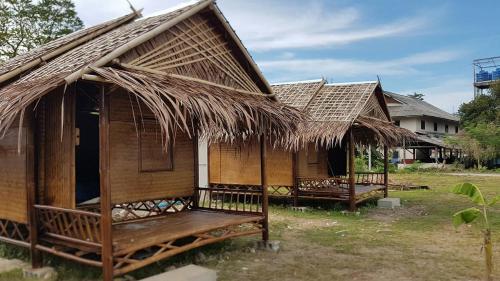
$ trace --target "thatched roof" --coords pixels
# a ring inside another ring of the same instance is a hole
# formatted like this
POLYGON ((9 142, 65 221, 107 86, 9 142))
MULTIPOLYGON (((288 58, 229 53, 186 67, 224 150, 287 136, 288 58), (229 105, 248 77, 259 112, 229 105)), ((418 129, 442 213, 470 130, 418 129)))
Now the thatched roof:
POLYGON ((308 121, 303 124, 300 134, 303 141, 308 142, 315 142, 319 145, 331 146, 341 141, 348 130, 352 128, 356 141, 365 144, 374 143, 390 145, 398 145, 404 139, 413 139, 414 135, 409 131, 395 126, 392 122, 385 102, 381 85, 378 81, 347 83, 325 84, 325 80, 316 81, 296 82, 276 84, 272 87, 279 100, 289 105, 296 107, 307 114, 308 121))
POLYGON ((57 87, 64 87, 77 81, 92 80, 101 83, 113 83, 135 94, 153 111, 168 139, 175 128, 193 133, 189 125, 198 124, 200 136, 213 140, 228 139, 266 132, 270 136, 291 142, 297 124, 302 118, 299 111, 276 103, 269 85, 236 35, 212 0, 204 0, 161 15, 137 20, 138 15, 132 14, 65 36, 26 54, 13 59, 0 66, 0 136, 9 128, 15 118, 29 106, 57 87))

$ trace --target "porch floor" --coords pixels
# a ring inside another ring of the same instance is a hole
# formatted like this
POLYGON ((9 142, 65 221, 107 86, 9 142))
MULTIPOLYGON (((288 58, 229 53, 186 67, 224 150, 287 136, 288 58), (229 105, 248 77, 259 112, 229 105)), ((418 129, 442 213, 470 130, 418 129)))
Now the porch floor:
POLYGON ((356 195, 360 195, 366 193, 367 193, 378 190, 382 190, 386 187, 383 185, 364 185, 356 184, 355 189, 355 191, 356 195))
POLYGON ((115 253, 127 252, 161 244, 166 242, 188 237, 198 234, 205 233, 230 226, 262 221, 263 217, 258 215, 236 214, 232 214, 220 212, 200 210, 191 210, 149 219, 143 219, 135 221, 125 222, 113 225, 113 241, 115 253))

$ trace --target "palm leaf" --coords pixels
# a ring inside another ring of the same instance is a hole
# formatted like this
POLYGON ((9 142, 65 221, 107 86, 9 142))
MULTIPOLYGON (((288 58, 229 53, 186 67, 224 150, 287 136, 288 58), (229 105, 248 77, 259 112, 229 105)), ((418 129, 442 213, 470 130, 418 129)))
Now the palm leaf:
POLYGON ((467 224, 472 222, 473 221, 481 214, 480 210, 474 207, 472 207, 458 212, 453 215, 453 224, 456 228, 457 227, 463 224, 467 224))
POLYGON ((496 196, 493 198, 488 202, 488 206, 492 206, 495 205, 499 200, 500 202, 500 195, 496 196))
POLYGON ((464 195, 468 197, 475 203, 479 205, 484 206, 486 203, 484 198, 478 187, 476 185, 469 183, 463 183, 455 186, 452 190, 453 193, 461 195, 464 195))

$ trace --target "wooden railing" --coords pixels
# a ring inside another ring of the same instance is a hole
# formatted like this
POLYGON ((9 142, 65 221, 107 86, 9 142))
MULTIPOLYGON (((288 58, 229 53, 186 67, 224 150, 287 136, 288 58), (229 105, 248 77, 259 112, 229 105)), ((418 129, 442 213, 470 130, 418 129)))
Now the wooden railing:
MULTIPOLYGON (((117 223, 134 220, 159 216, 180 212, 185 210, 192 209, 193 205, 193 197, 190 196, 186 197, 179 197, 147 200, 126 202, 113 205, 112 209, 113 213, 113 223, 117 223)), ((100 204, 93 204, 91 205, 82 205, 78 207, 78 209, 92 212, 100 212, 100 204)))
POLYGON ((349 186, 346 179, 338 177, 333 177, 329 178, 297 178, 298 192, 297 196, 302 196, 318 198, 332 199, 346 201, 349 199, 349 186))
POLYGON ((367 185, 384 185, 384 173, 368 172, 357 172, 359 173, 355 173, 356 177, 356 184, 367 185))
POLYGON ((263 194, 263 188, 259 185, 243 185, 221 184, 213 184, 209 187, 198 188, 199 199, 198 206, 199 209, 203 209, 218 210, 222 211, 243 213, 262 214, 263 194))
POLYGON ((76 246, 74 247, 83 246, 89 248, 101 248, 100 220, 101 214, 80 210, 70 209, 41 205, 35 205, 36 213, 39 224, 40 237, 49 239, 53 241, 60 241, 67 245, 76 246))
POLYGON ((340 191, 345 190, 347 193, 348 187, 348 183, 347 179, 338 177, 330 177, 328 178, 297 178, 297 182, 299 191, 323 191, 336 190, 340 191))
POLYGON ((27 224, 20 223, 9 220, 4 219, 0 219, 0 241, 4 241, 21 246, 29 247, 29 242, 30 238, 29 231, 27 224))

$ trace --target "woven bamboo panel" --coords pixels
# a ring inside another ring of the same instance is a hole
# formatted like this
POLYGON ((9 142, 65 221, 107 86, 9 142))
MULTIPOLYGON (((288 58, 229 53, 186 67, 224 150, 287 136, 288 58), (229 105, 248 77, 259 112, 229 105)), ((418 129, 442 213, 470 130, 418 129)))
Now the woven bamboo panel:
POLYGON ((377 86, 377 82, 371 82, 367 83, 345 84, 339 84, 325 85, 311 102, 306 109, 312 120, 317 121, 352 121, 360 114, 368 100, 375 90, 377 86))
POLYGON ((277 96, 279 100, 287 105, 292 106, 300 110, 304 109, 314 96, 321 88, 324 84, 324 80, 318 80, 318 81, 302 83, 303 82, 281 84, 277 85, 272 85, 272 90, 277 96))
MULTIPOLYGON (((16 126, 9 129, 5 137, 0 140, 0 218, 22 223, 27 223, 27 212, 26 167, 26 138, 21 138, 21 153, 18 155, 18 138, 19 128, 16 126)), ((21 133, 26 137, 26 128, 24 128, 21 133)))
POLYGON ((365 106, 360 113, 360 115, 372 117, 383 120, 388 121, 388 119, 383 109, 381 104, 379 103, 377 98, 375 95, 371 95, 368 100, 368 101, 365 106))
POLYGON ((219 84, 254 92, 259 92, 259 89, 247 72, 237 59, 229 45, 226 35, 209 20, 206 15, 195 15, 178 24, 162 34, 124 55, 119 59, 129 64, 168 73, 173 73, 205 80, 219 84))
POLYGON ((221 143, 219 144, 210 145, 209 156, 209 165, 210 169, 209 182, 217 184, 229 184, 252 185, 261 185, 260 166, 260 148, 258 143, 253 143, 241 145, 233 145, 225 143, 221 143))
MULTIPOLYGON (((215 144, 211 145, 209 149, 209 182, 213 184, 229 184, 252 185, 261 185, 260 150, 260 144, 255 141, 251 143, 240 145, 233 145, 225 143, 215 144)), ((293 180, 292 153, 279 148, 274 149, 268 144, 267 151, 267 167, 266 172, 269 185, 279 185, 288 186, 293 185, 293 180)))
MULTIPOLYGON (((141 201, 169 197, 179 197, 192 196, 194 192, 194 159, 193 142, 185 134, 177 133, 173 147, 173 169, 169 171, 162 170, 145 172, 140 170, 140 144, 137 133, 136 125, 140 128, 140 124, 134 123, 132 110, 127 94, 116 92, 111 95, 110 108, 110 175, 112 202, 116 204, 126 202, 141 201)), ((152 143, 158 146, 158 151, 161 151, 163 143, 159 140, 152 143)), ((144 116, 150 115, 143 104, 142 111, 144 116)), ((134 111, 139 115, 137 107, 134 111)), ((158 125, 157 130, 161 132, 158 125)), ((141 117, 137 114, 136 118, 141 117)))
POLYGON ((317 149, 313 143, 309 144, 307 149, 301 149, 297 154, 297 171, 298 177, 309 177, 313 178, 318 177, 328 177, 328 154, 327 150, 322 147, 317 149), (313 163, 314 162, 309 162, 310 156, 312 154, 314 154, 317 161, 313 163))

